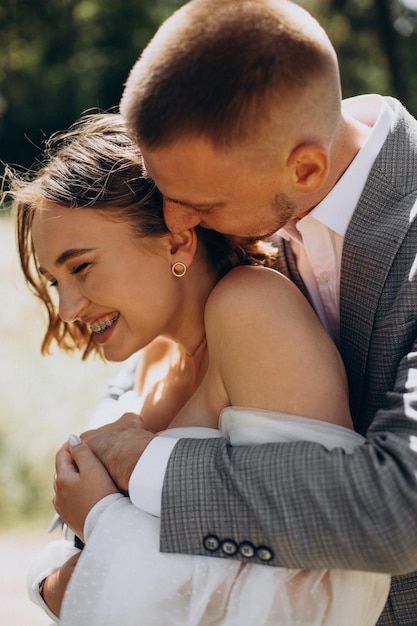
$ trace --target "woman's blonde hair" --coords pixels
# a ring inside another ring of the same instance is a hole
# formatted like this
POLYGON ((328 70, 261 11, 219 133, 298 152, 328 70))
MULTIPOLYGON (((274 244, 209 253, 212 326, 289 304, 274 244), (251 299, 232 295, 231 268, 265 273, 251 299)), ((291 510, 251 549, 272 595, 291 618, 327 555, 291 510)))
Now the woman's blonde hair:
MULTIPOLYGON (((61 320, 47 281, 40 272, 32 241, 31 231, 34 216, 40 205, 45 200, 74 209, 86 208, 99 210, 101 214, 110 218, 127 222, 130 226, 134 237, 158 237, 169 233, 164 221, 161 195, 151 180, 142 174, 142 163, 140 150, 128 137, 123 119, 119 114, 101 114, 97 113, 84 116, 65 132, 52 135, 45 145, 43 166, 22 176, 8 167, 6 174, 13 202, 18 250, 22 271, 31 290, 44 304, 48 317, 47 328, 41 347, 42 354, 48 353, 52 342, 56 341, 60 348, 66 351, 83 350, 83 360, 92 352, 102 352, 92 338, 92 333, 86 326, 78 322, 68 323, 61 320)), ((272 265, 274 249, 263 242, 241 242, 211 230, 197 228, 199 240, 203 245, 207 259, 219 279, 233 267, 240 264, 255 264, 272 265)))

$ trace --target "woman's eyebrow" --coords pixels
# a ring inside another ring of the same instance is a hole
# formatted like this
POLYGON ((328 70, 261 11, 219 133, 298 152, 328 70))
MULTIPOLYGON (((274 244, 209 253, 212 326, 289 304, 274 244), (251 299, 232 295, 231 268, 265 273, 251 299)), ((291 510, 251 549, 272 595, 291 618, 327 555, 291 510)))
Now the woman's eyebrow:
POLYGON ((69 249, 60 254, 56 260, 54 265, 60 266, 69 260, 82 255, 88 252, 96 250, 92 248, 82 248, 80 249, 69 249))
MULTIPOLYGON (((96 250, 92 248, 82 248, 80 249, 69 249, 65 251, 59 255, 54 264, 57 266, 62 266, 67 261, 82 255, 88 252, 96 250)), ((39 266, 38 270, 41 275, 50 274, 47 270, 40 266, 39 266)))

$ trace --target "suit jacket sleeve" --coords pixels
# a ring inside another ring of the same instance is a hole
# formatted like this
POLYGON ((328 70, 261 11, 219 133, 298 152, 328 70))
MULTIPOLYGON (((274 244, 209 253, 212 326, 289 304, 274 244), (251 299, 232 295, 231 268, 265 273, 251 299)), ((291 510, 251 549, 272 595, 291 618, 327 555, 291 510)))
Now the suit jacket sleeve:
MULTIPOLYGON (((340 448, 329 452, 319 445, 307 442, 265 444, 261 446, 231 447, 226 440, 180 440, 171 456, 163 490, 161 547, 164 551, 208 554, 204 540, 208 536, 231 540, 237 545, 248 542, 256 547, 268 546, 274 554, 271 565, 311 569, 328 567, 376 571, 398 574, 414 570, 417 562, 417 483, 417 352, 412 352, 402 360, 395 386, 390 394, 387 407, 379 411, 368 433, 368 441, 351 455, 345 455, 340 448)), ((227 556, 220 548, 214 555, 227 556)))

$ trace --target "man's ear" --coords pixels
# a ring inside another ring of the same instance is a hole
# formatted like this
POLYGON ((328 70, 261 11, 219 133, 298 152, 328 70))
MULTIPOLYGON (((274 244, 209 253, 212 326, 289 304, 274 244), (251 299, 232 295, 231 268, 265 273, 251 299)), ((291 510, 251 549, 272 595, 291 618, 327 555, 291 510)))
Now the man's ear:
POLYGON ((170 233, 170 251, 172 263, 179 261, 183 263, 188 267, 190 267, 194 260, 197 249, 198 239, 195 229, 188 229, 178 233, 170 233))
POLYGON ((322 146, 315 144, 303 144, 296 147, 291 153, 287 161, 287 165, 291 171, 291 179, 295 190, 301 193, 313 193, 319 190, 326 180, 329 170, 329 156, 327 151, 322 146))

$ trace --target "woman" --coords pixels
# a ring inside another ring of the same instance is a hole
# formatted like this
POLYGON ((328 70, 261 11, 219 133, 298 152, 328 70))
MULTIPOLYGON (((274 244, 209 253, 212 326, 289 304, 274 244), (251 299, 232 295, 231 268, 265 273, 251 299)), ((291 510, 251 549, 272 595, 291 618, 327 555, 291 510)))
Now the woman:
MULTIPOLYGON (((243 243, 205 229, 172 235, 163 223, 161 199, 151 182, 140 174, 140 152, 128 139, 120 115, 98 115, 85 118, 65 135, 52 140, 45 165, 31 181, 15 181, 13 188, 20 259, 27 282, 48 308, 49 322, 42 348, 45 353, 54 339, 65 350, 82 349, 84 357, 97 351, 110 360, 121 361, 142 349, 142 363, 138 370, 138 391, 144 400, 140 412, 148 430, 194 436, 228 436, 233 446, 276 440, 312 440, 346 454, 364 441, 351 430, 345 375, 339 354, 307 303, 291 282, 267 266, 271 260, 271 250, 260 242, 243 243)), ((250 564, 250 545, 240 561, 158 553, 159 521, 135 508, 117 489, 105 469, 84 444, 75 439, 65 450, 64 469, 71 478, 58 486, 55 504, 63 519, 75 530, 74 508, 89 511, 83 531, 86 548, 65 561, 43 564, 40 591, 63 625, 136 624, 241 624, 333 626, 375 624, 388 596, 389 576, 328 570, 309 572, 250 564), (61 607, 62 592, 68 580, 69 586, 61 607)))

